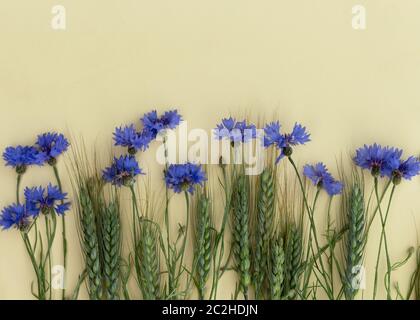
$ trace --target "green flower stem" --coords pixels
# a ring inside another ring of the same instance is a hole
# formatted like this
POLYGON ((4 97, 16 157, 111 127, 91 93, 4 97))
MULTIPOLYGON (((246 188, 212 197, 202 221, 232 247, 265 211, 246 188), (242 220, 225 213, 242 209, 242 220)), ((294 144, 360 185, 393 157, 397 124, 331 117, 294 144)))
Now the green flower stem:
POLYGON ((329 259, 329 265, 330 279, 331 283, 330 284, 331 291, 331 295, 334 299, 334 269, 335 253, 334 254, 335 243, 331 243, 330 238, 329 240, 329 235, 331 223, 331 215, 330 217, 331 210, 331 206, 333 197, 331 195, 329 198, 327 216, 327 220, 328 226, 327 235, 329 247, 330 255, 328 261, 329 259))
MULTIPOLYGON (((36 276, 38 293, 37 298, 41 300, 45 300, 46 298, 45 288, 44 281, 37 262, 34 250, 32 247, 30 240, 27 233, 21 230, 21 236, 25 246, 25 248, 29 256, 36 276)), ((17 178, 16 189, 16 198, 17 204, 20 204, 19 196, 20 192, 20 187, 22 179, 22 174, 18 174, 17 178)), ((37 231, 35 236, 38 237, 37 231)))
POLYGON ((20 187, 22 179, 22 174, 18 174, 17 177, 16 195, 16 199, 18 206, 20 203, 20 187))
POLYGON ((380 235, 384 237, 384 242, 387 258, 387 285, 388 283, 387 289, 389 301, 391 298, 391 277, 392 267, 390 257, 388 253, 388 246, 387 242, 385 226, 389 215, 389 212, 394 193, 396 186, 397 185, 393 185, 390 196, 387 208, 385 215, 383 227, 383 234, 380 235))
MULTIPOLYGON (((62 240, 63 252, 63 256, 64 278, 67 273, 67 246, 66 227, 65 216, 64 213, 61 217, 62 225, 62 240)), ((53 167, 54 175, 55 175, 60 192, 63 192, 62 185, 60 177, 57 166, 55 164, 53 167)), ((65 300, 65 294, 66 288, 65 290, 66 285, 66 281, 64 279, 64 287, 62 291, 62 300, 65 300)))
POLYGON ((23 232, 21 232, 22 239, 25 245, 25 247, 30 258, 37 280, 37 288, 38 293, 37 298, 40 300, 45 300, 46 298, 44 280, 40 271, 38 264, 37 265, 35 254, 32 248, 29 237, 28 237, 27 233, 23 232))
POLYGON ((185 196, 186 206, 186 219, 185 232, 181 248, 179 255, 179 260, 180 260, 179 264, 179 268, 176 281, 176 284, 178 284, 183 268, 183 262, 185 254, 185 251, 188 234, 189 223, 190 215, 190 204, 188 192, 184 192, 185 196))
POLYGON ((390 186, 392 181, 390 180, 389 180, 386 185, 381 195, 374 211, 373 212, 372 216, 369 222, 366 230, 366 234, 368 234, 371 226, 375 218, 381 204, 386 193, 390 186))
MULTIPOLYGON (((317 236, 316 226, 314 220, 313 213, 310 208, 308 202, 302 180, 296 165, 291 157, 288 157, 289 161, 294 169, 295 172, 298 179, 301 190, 303 196, 304 204, 308 213, 308 215, 310 222, 310 226, 313 234, 313 238, 315 242, 317 252, 321 251, 320 250, 319 242, 317 236)), ((327 279, 327 275, 323 262, 322 257, 321 255, 319 259, 321 268, 321 273, 326 281, 327 289, 329 285, 327 279)), ((317 260, 315 260, 315 266, 317 266, 317 260)), ((328 295, 330 295, 330 292, 327 292, 328 295)), ((312 248, 311 244, 309 244, 311 247, 312 248)))
POLYGON ((170 231, 169 210, 169 191, 167 187, 166 186, 165 199, 165 216, 164 218, 165 222, 166 234, 166 251, 167 249, 166 258, 166 262, 168 270, 168 296, 171 296, 175 290, 173 282, 173 276, 174 276, 173 272, 171 256, 171 252, 170 231))
POLYGON ((224 254, 224 238, 225 230, 228 219, 230 208, 230 191, 227 181, 226 167, 224 165, 222 168, 224 188, 225 192, 225 198, 226 204, 224 210, 223 218, 221 227, 219 232, 217 233, 215 241, 215 247, 213 261, 213 275, 212 286, 210 294, 210 299, 216 299, 217 295, 218 283, 224 271, 225 270, 221 270, 222 261, 224 254))
POLYGON ((390 207, 393 197, 395 189, 395 185, 393 186, 388 203, 386 212, 385 216, 383 215, 380 204, 380 198, 378 192, 378 180, 375 176, 374 185, 375 189, 375 193, 378 204, 378 209, 380 214, 382 231, 381 230, 381 235, 379 245, 377 258, 375 268, 374 288, 373 299, 375 299, 377 292, 378 272, 381 253, 383 243, 385 251, 387 263, 387 273, 386 280, 388 285, 386 289, 387 289, 387 299, 391 301, 391 287, 390 287, 392 267, 390 259, 387 241, 386 232, 386 223, 388 216, 390 207))
POLYGON ((383 215, 381 207, 381 200, 383 200, 379 197, 378 186, 378 179, 379 178, 375 177, 374 182, 375 194, 377 202, 377 207, 380 215, 381 221, 381 226, 382 228, 377 257, 375 268, 374 289, 373 295, 373 299, 377 298, 376 297, 377 291, 378 273, 380 257, 381 256, 382 244, 384 241, 384 245, 387 262, 387 273, 388 271, 387 278, 388 285, 387 292, 387 299, 390 300, 391 298, 391 291, 390 284, 391 274, 392 268, 388 249, 386 233, 386 220, 388 216, 389 211, 395 188, 395 185, 393 186, 387 207, 386 216, 383 215))
MULTIPOLYGON (((303 292, 303 296, 306 297, 308 287, 310 278, 313 268, 313 264, 308 264, 308 268, 305 273, 304 280, 303 292)), ((311 231, 309 235, 308 242, 307 251, 305 257, 305 261, 309 261, 309 256, 311 252, 312 233, 311 231)), ((319 197, 320 189, 318 189, 315 196, 313 203, 312 210, 312 212, 314 212, 318 197, 319 197)))
MULTIPOLYGON (((52 266, 52 261, 50 251, 52 242, 51 239, 52 234, 51 233, 51 228, 49 222, 48 215, 45 215, 45 220, 46 232, 48 247, 47 254, 45 258, 45 264, 48 260, 49 280, 50 285, 52 282, 52 272, 51 274, 52 266)), ((49 294, 49 298, 51 301, 52 297, 52 289, 50 286, 49 294)), ((45 269, 45 265, 43 267, 44 271, 45 269)))
MULTIPOLYGON (((169 190, 167 186, 165 186, 165 212, 164 216, 166 232, 166 251, 167 249, 166 258, 166 262, 168 270, 168 296, 172 296, 175 289, 174 286, 174 277, 172 265, 171 254, 170 230, 169 211, 169 190)), ((168 152, 167 139, 165 135, 163 138, 164 153, 165 161, 165 173, 168 169, 168 152)))
POLYGON ((132 197, 132 202, 133 208, 132 213, 133 227, 134 239, 134 243, 136 243, 138 239, 137 232, 137 222, 139 218, 139 210, 137 202, 136 194, 135 193, 134 186, 132 185, 131 184, 130 189, 132 197))

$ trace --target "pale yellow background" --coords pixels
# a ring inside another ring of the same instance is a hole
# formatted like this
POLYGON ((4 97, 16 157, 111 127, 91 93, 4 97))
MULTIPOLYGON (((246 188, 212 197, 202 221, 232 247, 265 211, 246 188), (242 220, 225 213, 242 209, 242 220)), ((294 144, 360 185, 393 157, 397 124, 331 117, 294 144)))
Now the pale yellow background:
MULTIPOLYGON (((0 150, 10 145, 31 143, 37 134, 50 129, 83 136, 89 142, 96 140, 103 147, 111 146, 111 133, 116 125, 136 121, 142 113, 153 108, 163 109, 177 106, 190 126, 209 129, 230 111, 266 115, 278 114, 287 129, 296 121, 304 123, 312 134, 313 141, 295 153, 299 163, 322 160, 335 171, 335 159, 362 144, 377 142, 402 147, 407 154, 418 154, 420 150, 418 139, 420 132, 420 0, 366 0, 362 1, 336 0, 200 0, 145 1, 141 0, 65 0, 57 1, 1 0, 0 8, 0 150), (51 30, 51 6, 62 3, 67 10, 67 31, 51 30), (357 4, 365 5, 367 12, 367 30, 357 31, 351 27, 351 7, 357 4)), ((416 229, 420 227, 420 185, 418 179, 399 187, 389 223, 389 236, 393 260, 401 259, 409 246, 417 244, 416 229)), ((15 231, 0 232, 0 299, 30 298, 30 283, 33 273, 19 236, 15 231)), ((70 256, 69 285, 71 289, 82 266, 74 216, 71 212, 69 219, 70 256)), ((0 166, 0 203, 2 207, 14 201, 15 176, 11 170, 0 166)), ((49 170, 35 168, 25 178, 25 184, 44 184, 53 179, 49 170)), ((405 290, 413 266, 412 262, 393 277, 405 290)), ((368 247, 368 268, 372 268, 379 228, 374 228, 372 241, 368 247)), ((219 297, 229 298, 233 290, 234 277, 225 281, 219 297)), ((368 272, 368 293, 370 293, 373 274, 368 272)))

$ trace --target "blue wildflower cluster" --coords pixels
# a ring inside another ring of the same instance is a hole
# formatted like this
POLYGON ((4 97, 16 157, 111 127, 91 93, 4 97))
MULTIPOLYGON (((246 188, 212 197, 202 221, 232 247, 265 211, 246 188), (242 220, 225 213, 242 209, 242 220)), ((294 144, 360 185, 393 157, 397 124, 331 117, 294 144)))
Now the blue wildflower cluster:
POLYGON ((131 186, 134 184, 136 176, 143 173, 139 166, 137 161, 134 156, 130 155, 126 155, 118 158, 114 157, 114 160, 110 167, 107 167, 103 172, 103 179, 111 184, 119 187, 124 186, 131 186))
POLYGON ((128 156, 122 156, 119 158, 114 158, 112 165, 103 171, 103 179, 107 182, 119 187, 124 186, 131 186, 135 181, 135 177, 140 174, 144 174, 134 156, 139 151, 145 151, 161 131, 169 129, 175 129, 183 119, 177 110, 170 110, 163 113, 160 117, 155 109, 145 114, 140 120, 142 124, 142 129, 138 132, 134 124, 122 127, 117 127, 113 135, 114 141, 116 146, 120 146, 128 148, 128 156))
POLYGON ((140 131, 137 131, 134 124, 122 127, 117 127, 113 135, 115 144, 117 146, 128 147, 128 154, 134 155, 139 151, 144 151, 148 148, 150 143, 156 138, 157 134, 163 130, 170 129, 174 129, 178 126, 182 119, 177 110, 166 111, 160 118, 155 110, 144 115, 141 120, 143 127, 140 131))
POLYGON ((410 181, 412 177, 417 176, 420 172, 420 162, 416 157, 411 156, 405 160, 401 159, 402 154, 402 150, 392 147, 384 147, 376 143, 372 145, 366 145, 356 150, 356 154, 353 159, 355 164, 363 169, 369 170, 374 177, 386 177, 391 178, 394 184, 399 184, 403 178, 410 181))
POLYGON ((59 134, 54 132, 50 133, 46 133, 39 135, 36 142, 36 146, 45 159, 46 162, 51 165, 55 165, 57 161, 57 157, 67 151, 70 144, 63 134, 59 134))
POLYGON ((221 123, 216 126, 215 131, 215 137, 219 140, 226 139, 230 140, 232 145, 236 143, 245 143, 251 140, 256 138, 256 126, 252 124, 247 124, 246 120, 238 121, 231 117, 222 119, 221 123))
MULTIPOLYGON (((24 232, 30 224, 32 219, 36 218, 40 212, 47 214, 51 212, 55 212, 59 215, 64 215, 64 213, 70 209, 70 202, 66 202, 67 194, 61 192, 60 187, 49 184, 47 188, 39 187, 25 189, 25 204, 20 204, 18 195, 17 203, 9 206, 3 209, 0 218, 0 224, 5 230, 14 227, 24 232)), ((3 154, 3 158, 7 166, 14 167, 19 176, 23 175, 29 166, 35 165, 40 166, 47 164, 55 166, 60 155, 67 151, 70 144, 63 134, 59 134, 54 132, 39 134, 33 146, 25 146, 7 147, 3 154)), ((17 193, 19 196, 19 189, 17 193)))
POLYGON ((168 188, 173 189, 177 193, 181 192, 186 191, 192 194, 196 185, 202 185, 205 180, 206 182, 206 174, 202 169, 201 165, 190 163, 183 164, 171 164, 165 171, 165 181, 168 188))
POLYGON ((145 130, 152 136, 152 140, 156 138, 157 134, 164 130, 171 129, 175 129, 179 125, 182 120, 181 115, 175 110, 166 111, 163 115, 159 117, 156 110, 150 112, 145 114, 141 119, 143 125, 145 130))
POLYGON ((118 146, 127 147, 129 154, 135 155, 138 151, 145 151, 149 145, 152 140, 152 136, 149 132, 144 130, 140 132, 137 132, 134 125, 130 125, 128 126, 116 128, 114 133, 114 137, 115 145, 118 146))
POLYGON ((281 126, 278 121, 267 124, 264 129, 264 139, 263 143, 265 148, 272 146, 278 149, 280 153, 276 159, 276 164, 285 156, 291 156, 293 151, 292 146, 303 145, 310 141, 310 135, 302 125, 296 123, 291 133, 281 133, 281 126))
POLYGON ((310 165, 308 164, 304 166, 303 172, 306 177, 311 180, 314 185, 320 188, 322 188, 331 196, 337 195, 342 193, 343 188, 343 184, 339 181, 335 180, 329 172, 324 164, 320 162, 314 165, 310 165))
POLYGON ((40 187, 26 188, 24 191, 27 209, 31 216, 36 217, 41 213, 48 214, 55 211, 58 215, 62 215, 70 209, 70 202, 66 202, 67 198, 67 194, 61 192, 58 186, 54 186, 50 184, 45 188, 41 186, 40 187))
POLYGON ((15 147, 7 147, 3 154, 3 158, 6 162, 6 166, 14 167, 18 173, 22 174, 26 171, 27 167, 33 165, 42 166, 45 162, 45 158, 43 154, 39 150, 32 146, 19 146, 15 147))
POLYGON ((32 146, 25 146, 7 147, 2 155, 7 167, 8 166, 15 168, 18 174, 22 174, 26 172, 27 167, 33 165, 42 166, 46 163, 52 165, 56 165, 57 157, 66 151, 70 144, 63 134, 54 133, 45 133, 37 137, 36 143, 32 146))
POLYGON ((25 198, 25 204, 13 204, 3 209, 0 218, 0 225, 4 229, 9 229, 14 227, 21 231, 27 231, 32 221, 38 217, 40 213, 45 214, 51 214, 55 212, 58 215, 64 215, 70 208, 71 203, 67 201, 67 194, 60 191, 59 187, 50 184, 45 188, 41 186, 39 187, 26 188, 24 192, 25 198))
POLYGON ((19 204, 13 204, 6 207, 2 210, 0 217, 0 225, 4 230, 9 229, 14 227, 19 230, 23 232, 27 231, 30 225, 31 221, 31 217, 28 211, 26 206, 19 204))

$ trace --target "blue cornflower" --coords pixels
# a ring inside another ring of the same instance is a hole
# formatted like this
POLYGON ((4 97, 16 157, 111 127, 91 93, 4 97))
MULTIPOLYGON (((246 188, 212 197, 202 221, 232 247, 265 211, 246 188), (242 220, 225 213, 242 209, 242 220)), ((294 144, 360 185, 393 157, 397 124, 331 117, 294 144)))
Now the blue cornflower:
POLYGON ((169 110, 171 111, 167 111, 162 115, 161 120, 162 124, 164 128, 174 129, 179 125, 182 120, 182 118, 180 114, 179 114, 177 110, 169 110))
POLYGON ((50 184, 45 188, 41 187, 25 188, 24 193, 26 202, 26 206, 29 214, 35 217, 41 213, 48 214, 54 211, 59 215, 63 215, 67 211, 70 209, 70 202, 66 202, 67 198, 67 194, 61 192, 58 186, 54 186, 50 184))
POLYGON ((289 134, 284 134, 284 143, 287 147, 289 146, 304 145, 305 143, 310 141, 310 134, 306 131, 306 127, 304 127, 300 124, 296 123, 295 124, 291 133, 289 134))
POLYGON ((172 110, 165 112, 160 118, 158 115, 156 110, 150 112, 145 114, 141 120, 144 127, 145 131, 149 133, 151 137, 151 139, 155 139, 158 133, 163 130, 168 129, 174 129, 178 126, 182 119, 177 110, 172 110))
POLYGON ((27 210, 27 209, 24 205, 16 204, 12 204, 2 210, 0 217, 0 226, 2 226, 3 230, 8 229, 14 227, 21 231, 26 231, 30 225, 30 215, 27 210))
POLYGON ((310 135, 302 125, 295 123, 294 127, 291 133, 281 134, 279 121, 273 122, 265 126, 264 131, 264 139, 263 143, 265 148, 273 145, 280 150, 280 153, 276 160, 276 164, 285 156, 291 156, 293 151, 292 146, 300 145, 304 145, 305 143, 310 141, 310 135))
POLYGON ((311 180, 314 185, 320 188, 324 188, 327 193, 331 196, 333 196, 341 193, 343 189, 343 184, 332 177, 332 176, 328 171, 326 167, 323 163, 318 163, 314 165, 308 164, 304 166, 304 170, 303 172, 306 177, 311 180))
POLYGON ((141 150, 143 151, 147 149, 152 139, 151 135, 146 131, 141 132, 137 132, 134 125, 129 126, 121 127, 115 129, 114 136, 115 146, 120 146, 127 147, 130 154, 134 155, 137 151, 141 150))
POLYGON ((201 165, 190 163, 183 164, 171 164, 165 172, 165 180, 167 187, 173 189, 177 193, 184 191, 186 191, 192 194, 194 190, 195 185, 202 185, 206 178, 205 172, 202 169, 201 165))
POLYGON ((256 129, 255 125, 251 124, 247 124, 246 120, 241 121, 237 121, 233 117, 222 119, 222 121, 215 129, 215 135, 216 139, 221 140, 225 138, 230 140, 232 144, 239 142, 245 143, 252 139, 256 138, 256 129))
POLYGON ((280 133, 281 126, 278 120, 277 122, 273 122, 266 125, 264 129, 264 138, 263 143, 266 148, 272 145, 274 145, 278 148, 282 148, 283 146, 283 137, 280 133))
POLYGON ((55 165, 57 157, 63 153, 66 152, 70 144, 63 134, 59 134, 54 132, 50 133, 45 133, 38 136, 36 144, 38 147, 41 153, 43 153, 46 158, 46 161, 51 165, 55 165))
POLYGON ((420 172, 420 161, 416 158, 412 156, 403 161, 400 161, 397 167, 393 170, 391 175, 393 183, 395 184, 399 184, 400 183, 402 178, 409 180, 411 180, 412 177, 417 176, 420 172))
POLYGON ((367 169, 371 171, 371 172, 374 177, 382 176, 380 177, 386 176, 391 177, 392 171, 398 166, 400 162, 400 158, 402 154, 402 150, 395 148, 387 147, 383 147, 376 143, 368 146, 366 145, 356 150, 356 154, 353 160, 355 164, 363 169, 367 169))
POLYGON ((26 170, 27 166, 34 165, 42 165, 45 161, 44 155, 39 152, 35 147, 29 146, 18 146, 16 147, 7 147, 3 154, 3 158, 6 162, 6 166, 10 166, 15 168, 19 174, 23 174, 26 170))
POLYGON ((105 181, 117 186, 132 186, 135 181, 135 177, 140 174, 144 174, 140 168, 134 156, 129 155, 125 156, 122 156, 119 158, 114 157, 114 160, 111 166, 107 168, 103 171, 103 178, 105 181))

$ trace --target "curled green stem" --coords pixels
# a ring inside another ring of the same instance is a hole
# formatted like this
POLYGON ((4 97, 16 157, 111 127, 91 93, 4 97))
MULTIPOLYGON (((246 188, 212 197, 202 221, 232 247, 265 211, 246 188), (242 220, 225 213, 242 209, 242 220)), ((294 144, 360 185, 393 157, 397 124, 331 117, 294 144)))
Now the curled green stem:
MULTIPOLYGON (((64 278, 67 272, 67 244, 66 229, 66 225, 65 216, 64 213, 61 217, 62 225, 62 237, 63 257, 64 276, 64 278)), ((61 193, 62 192, 63 192, 61 179, 56 165, 54 165, 53 168, 54 174, 56 178, 57 183, 61 193)), ((66 285, 66 281, 64 279, 64 284, 62 292, 62 300, 65 300, 65 296, 66 288, 65 290, 66 285)))

